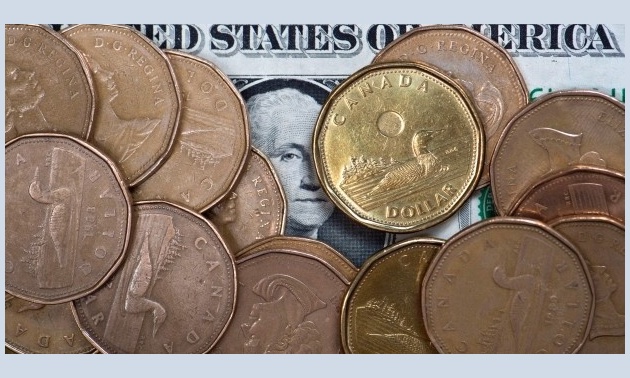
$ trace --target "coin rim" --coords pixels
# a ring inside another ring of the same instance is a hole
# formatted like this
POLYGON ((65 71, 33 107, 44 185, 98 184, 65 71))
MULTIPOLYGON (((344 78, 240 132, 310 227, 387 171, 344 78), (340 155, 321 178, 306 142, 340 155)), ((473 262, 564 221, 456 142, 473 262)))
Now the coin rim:
POLYGON ((519 196, 507 213, 509 215, 513 215, 525 201, 527 201, 534 193, 545 185, 566 175, 571 175, 575 173, 594 174, 600 174, 613 179, 623 180, 625 185, 625 176, 623 173, 610 169, 596 166, 580 165, 574 165, 558 171, 554 171, 547 174, 542 177, 519 196))

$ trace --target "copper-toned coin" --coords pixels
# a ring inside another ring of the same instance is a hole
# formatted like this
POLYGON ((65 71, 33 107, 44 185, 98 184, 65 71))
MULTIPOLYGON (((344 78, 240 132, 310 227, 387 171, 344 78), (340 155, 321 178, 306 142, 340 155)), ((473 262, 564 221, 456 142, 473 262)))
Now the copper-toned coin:
POLYGON ((282 234, 284 229, 286 214, 286 199, 282 188, 271 164, 264 155, 253 147, 246 161, 245 169, 238 182, 227 197, 204 214, 215 224, 232 252, 236 254, 247 246, 265 238, 282 234))
POLYGON ((344 277, 348 277, 351 281, 356 275, 358 270, 348 259, 333 248, 323 242, 308 238, 288 236, 273 236, 262 240, 238 252, 236 257, 240 259, 248 256, 254 254, 271 249, 278 251, 292 252, 298 250, 306 250, 313 256, 325 261, 332 266, 334 270, 341 272, 344 277))
POLYGON ((440 222, 456 211, 474 190, 481 171, 484 149, 483 130, 475 109, 462 87, 435 69, 418 63, 385 63, 367 66, 347 79, 331 93, 319 116, 313 138, 314 161, 320 180, 331 199, 349 216, 367 226, 389 232, 407 232, 421 230, 440 222))
POLYGON ((578 247, 587 264, 593 281, 595 296, 595 306, 592 324, 586 341, 579 353, 625 353, 625 228, 622 224, 607 217, 589 216, 575 216, 561 218, 551 223, 552 227, 558 231, 578 247))
POLYGON ((175 51, 166 51, 183 95, 181 117, 172 153, 157 171, 131 192, 135 201, 159 199, 179 204, 197 211, 204 211, 224 197, 234 185, 242 169, 249 150, 249 131, 245 107, 242 97, 229 80, 218 68, 208 61, 191 55, 175 51))
POLYGON ((429 264, 443 244, 443 240, 428 238, 411 238, 386 248, 374 255, 364 263, 349 289, 343 303, 341 319, 341 331, 342 341, 345 351, 349 353, 387 353, 392 354, 415 353, 438 353, 431 344, 425 329, 420 302, 420 292, 422 280, 429 264))
POLYGON ((95 103, 92 79, 85 60, 78 50, 69 43, 61 35, 46 27, 37 25, 5 25, 5 142, 25 134, 43 132, 56 132, 74 136, 83 139, 88 138, 93 120, 95 103))
POLYGON ((180 94, 171 65, 162 51, 147 38, 130 27, 113 25, 77 25, 61 31, 63 35, 84 54, 94 79, 97 102, 91 142, 110 156, 119 166, 130 186, 137 185, 159 167, 171 149, 178 123, 180 111, 180 94))
POLYGON ((589 331, 594 305, 593 286, 584 261, 573 245, 557 232, 539 221, 513 217, 499 217, 480 222, 463 230, 448 240, 430 265, 422 284, 423 314, 428 333, 435 347, 443 353, 574 353, 582 346, 589 331))
POLYGON ((77 322, 84 333, 100 351, 107 353, 204 353, 209 351, 224 331, 232 316, 236 299, 236 283, 234 260, 213 225, 199 215, 176 205, 162 202, 143 202, 134 205, 134 227, 128 258, 109 283, 90 295, 73 302, 77 322))
POLYGON ((30 302, 13 296, 5 293, 5 340, 6 346, 19 353, 73 354, 84 353, 92 353, 96 348, 84 337, 74 319, 71 308, 71 303, 65 303, 54 305, 46 305, 30 302))
POLYGON ((502 134, 491 160, 492 192, 497 211, 502 215, 506 215, 521 195, 545 175, 577 165, 587 165, 603 167, 623 173, 625 169, 624 159, 625 143, 625 106, 616 99, 597 92, 596 91, 562 91, 542 96, 513 117, 502 134))
POLYGON ((488 158, 484 163, 478 186, 484 186, 490 183, 489 165, 490 157, 504 128, 512 117, 527 104, 528 92, 525 82, 513 59, 505 49, 492 40, 472 29, 465 26, 449 25, 436 25, 415 28, 394 41, 383 49, 374 59, 374 63, 398 61, 417 61, 431 64, 444 71, 469 91, 482 119, 486 140, 485 154, 488 158))
POLYGON ((341 255, 323 243, 308 239, 292 237, 283 242, 281 237, 271 237, 251 247, 255 252, 245 252, 237 260, 237 272, 239 292, 237 307, 233 321, 213 352, 220 353, 338 353, 342 351, 340 335, 340 314, 343 298, 356 272, 355 268, 341 255), (343 269, 336 269, 338 265, 343 265, 343 269), (333 260, 322 256, 332 256, 333 260))
POLYGON ((509 212, 512 215, 534 218, 546 222, 562 216, 586 214, 609 216, 623 223, 625 219, 625 178, 623 174, 603 168, 580 166, 553 173, 530 188, 515 204, 509 212))
POLYGON ((123 179, 112 161, 90 145, 70 136, 47 134, 33 134, 20 137, 8 143, 5 149, 5 276, 6 292, 37 303, 52 304, 65 302, 85 295, 104 283, 122 261, 128 243, 131 218, 130 197, 123 179))

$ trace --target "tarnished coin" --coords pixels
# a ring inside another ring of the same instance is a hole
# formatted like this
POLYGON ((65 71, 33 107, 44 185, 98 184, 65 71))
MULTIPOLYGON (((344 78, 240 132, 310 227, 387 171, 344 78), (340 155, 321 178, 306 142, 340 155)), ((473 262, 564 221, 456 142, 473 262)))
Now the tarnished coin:
POLYGON ((509 212, 511 215, 522 216, 537 219, 547 223, 555 218, 572 215, 601 215, 611 217, 623 223, 625 219, 625 178, 623 174, 603 168, 580 166, 553 173, 530 188, 515 204, 509 212))
POLYGON ((88 70, 86 62, 80 52, 57 33, 47 27, 36 25, 5 25, 5 142, 25 134, 43 132, 61 133, 74 136, 85 140, 89 136, 94 116, 95 99, 91 75, 88 70))
POLYGON ((326 243, 308 238, 289 236, 271 236, 256 243, 237 253, 237 259, 241 259, 254 254, 271 249, 278 251, 293 252, 297 250, 307 250, 311 256, 318 258, 327 262, 335 270, 341 272, 344 277, 348 277, 351 281, 356 275, 358 270, 348 259, 326 243))
MULTIPOLYGON (((491 39, 466 26, 448 25, 436 25, 416 28, 403 35, 384 48, 374 59, 374 63, 398 61, 417 61, 431 64, 445 72, 468 90, 483 122, 485 134, 485 156, 490 157, 504 128, 512 117, 528 103, 528 92, 525 82, 516 64, 507 51, 491 39)), ((490 158, 485 160, 478 187, 484 186, 490 183, 489 164, 490 158)))
POLYGON ((593 281, 595 297, 595 306, 592 324, 586 341, 579 353, 625 353, 625 228, 622 224, 607 217, 589 216, 573 216, 560 218, 549 224, 556 230, 562 234, 578 247, 586 262, 593 281))
POLYGON ((319 178, 331 199, 351 217, 369 227, 392 232, 409 232, 427 228, 445 219, 459 208, 475 188, 482 167, 484 139, 481 124, 474 107, 462 87, 435 69, 418 63, 386 63, 367 66, 349 77, 331 93, 319 116, 313 138, 314 161, 319 178))
POLYGON ((83 53, 93 76, 97 100, 93 131, 90 141, 110 156, 119 166, 129 186, 136 185, 145 179, 160 166, 171 149, 178 123, 180 112, 180 94, 170 62, 159 48, 143 35, 129 27, 113 25, 76 25, 61 31, 64 36, 83 53))
POLYGON ((237 259, 237 272, 239 292, 234 319, 212 353, 338 353, 342 351, 340 335, 340 314, 343 298, 356 272, 355 268, 341 255, 323 243, 308 239, 293 237, 285 242, 276 242, 282 237, 272 237, 252 246, 257 252, 246 252, 237 259), (333 255, 334 259, 322 258, 326 254, 333 255), (343 270, 335 269, 345 261, 343 270), (324 254, 320 249, 328 249, 324 254))
POLYGON ((179 206, 163 202, 142 202, 134 205, 134 228, 128 257, 123 265, 108 283, 94 293, 73 302, 77 322, 84 333, 100 351, 107 353, 204 353, 211 349, 217 340, 223 333, 233 314, 236 297, 236 282, 234 261, 213 225, 199 215, 179 206))
POLYGON ((589 331, 594 305, 593 286, 584 261, 575 247, 557 232, 539 221, 513 217, 499 217, 480 222, 463 230, 448 240, 428 268, 422 286, 423 314, 428 333, 435 347, 442 353, 575 353, 584 342, 589 331))
POLYGON ((135 201, 157 199, 176 203, 197 211, 204 211, 226 196, 234 185, 244 165, 245 158, 249 151, 249 130, 244 102, 239 93, 227 77, 218 68, 208 61, 191 55, 175 51, 166 51, 183 95, 181 117, 172 152, 161 167, 143 183, 134 188, 132 195, 135 201))
POLYGON ((624 155, 625 147, 625 106, 614 98, 597 92, 576 90, 555 92, 541 97, 514 116, 502 134, 491 159, 492 192, 496 208, 500 215, 506 215, 521 195, 545 175, 577 165, 588 165, 602 167, 625 173, 624 155))
POLYGON ((252 148, 246 162, 245 168, 237 184, 225 199, 203 214, 215 224, 232 252, 236 254, 247 246, 265 238, 283 234, 286 216, 286 199, 282 188, 271 164, 264 155, 257 150, 252 148))
POLYGON ((387 354, 424 353, 438 353, 431 344, 425 329, 420 302, 420 292, 422 280, 429 264, 443 244, 443 240, 428 238, 412 238, 385 248, 366 261, 353 281, 344 299, 341 318, 341 331, 342 341, 345 351, 349 353, 374 353, 387 354))
POLYGON ((94 290, 105 282, 122 261, 128 243, 131 218, 130 197, 123 179, 112 161, 90 145, 70 136, 47 134, 32 134, 17 138, 7 144, 5 150, 5 290, 14 295, 37 303, 57 304, 81 297, 94 290))
POLYGON ((46 305, 30 302, 13 296, 5 293, 5 342, 8 347, 19 353, 73 354, 84 353, 92 353, 96 348, 84 337, 74 319, 71 308, 71 303, 65 303, 54 305, 46 305))

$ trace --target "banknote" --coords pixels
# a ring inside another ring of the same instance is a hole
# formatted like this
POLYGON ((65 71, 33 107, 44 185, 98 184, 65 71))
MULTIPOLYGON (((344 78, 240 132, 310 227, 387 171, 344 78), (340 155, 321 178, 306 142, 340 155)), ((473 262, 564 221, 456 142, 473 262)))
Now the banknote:
MULTIPOLYGON (((130 24, 162 48, 184 51, 211 61, 230 78, 246 102, 250 119, 251 144, 268 156, 278 174, 288 201, 286 234, 314 238, 325 242, 338 250, 357 266, 383 247, 408 237, 422 235, 446 239, 471 224, 495 215, 491 192, 488 187, 476 191, 455 214, 443 222, 418 234, 393 234, 372 230, 353 221, 334 206, 323 191, 315 173, 311 152, 312 133, 319 110, 332 89, 353 73, 370 63, 376 54, 397 38, 420 24, 218 24, 130 24)), ((625 102, 624 71, 625 24, 469 24, 468 26, 496 42, 510 53, 522 74, 532 100, 546 93, 566 89, 587 89, 596 90, 625 102)), ((471 59, 480 59, 471 50, 463 46, 447 46, 451 54, 467 55, 471 59)), ((58 31, 68 25, 50 25, 58 31)))

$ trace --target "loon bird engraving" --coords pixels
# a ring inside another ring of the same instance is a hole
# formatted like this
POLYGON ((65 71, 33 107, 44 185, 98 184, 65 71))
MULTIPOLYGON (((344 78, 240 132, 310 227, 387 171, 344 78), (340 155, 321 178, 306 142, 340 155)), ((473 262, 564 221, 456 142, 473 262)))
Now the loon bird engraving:
POLYGON ((29 195, 36 201, 43 204, 51 205, 49 216, 48 230, 56 253, 58 265, 62 267, 64 263, 62 256, 65 247, 68 228, 72 214, 72 206, 73 194, 72 190, 66 187, 61 187, 54 190, 44 191, 41 189, 39 179, 39 169, 36 167, 35 176, 29 187, 29 195))
POLYGON ((371 191, 366 195, 370 196, 377 193, 400 187, 413 182, 416 180, 426 177, 438 169, 440 172, 448 170, 448 166, 443 165, 438 168, 439 158, 432 153, 428 148, 428 143, 437 135, 446 130, 442 129, 440 130, 422 130, 415 133, 412 139, 412 149, 415 159, 411 159, 389 170, 385 175, 371 191))
POLYGON ((129 284, 124 306, 125 311, 132 313, 152 312, 153 318, 153 336, 154 338, 161 324, 165 321, 166 315, 166 311, 163 306, 156 302, 144 297, 150 286, 153 274, 153 268, 150 257, 149 244, 149 232, 145 232, 143 241, 139 253, 138 261, 135 268, 129 284))

